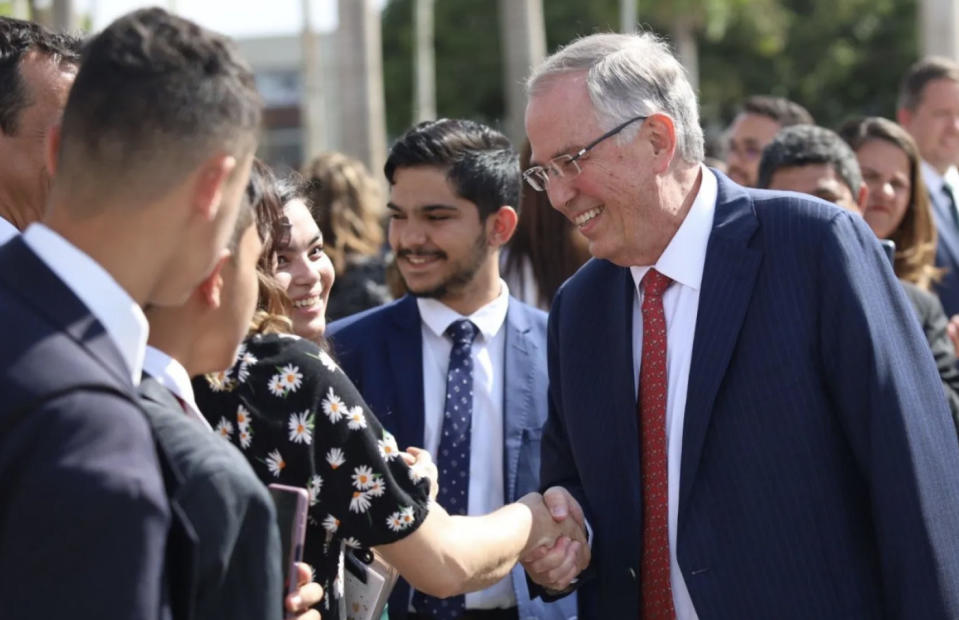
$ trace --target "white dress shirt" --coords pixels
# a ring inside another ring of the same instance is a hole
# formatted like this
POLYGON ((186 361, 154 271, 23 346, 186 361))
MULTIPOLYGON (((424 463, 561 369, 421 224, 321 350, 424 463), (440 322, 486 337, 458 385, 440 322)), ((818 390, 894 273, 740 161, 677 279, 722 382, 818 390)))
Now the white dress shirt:
MULTIPOLYGON (((497 298, 468 317, 464 317, 435 299, 419 298, 417 302, 422 321, 423 376, 424 400, 424 448, 435 455, 439 446, 444 415, 447 371, 453 342, 443 334, 451 323, 462 318, 469 318, 479 330, 471 348, 473 367, 473 401, 468 499, 468 515, 483 515, 502 507, 505 502, 504 471, 504 411, 505 320, 509 301, 509 287, 501 280, 501 291, 497 298)), ((464 595, 467 609, 509 608, 517 604, 510 577, 506 577, 488 589, 464 595)))
POLYGON ((179 362, 160 350, 148 345, 146 349, 143 370, 182 401, 189 416, 196 419, 207 429, 213 431, 212 427, 200 411, 195 402, 195 397, 190 378, 186 370, 179 362))
POLYGON ((639 284, 651 266, 674 281, 662 296, 667 332, 667 391, 666 428, 668 471, 668 519, 671 586, 677 620, 694 620, 698 618, 678 563, 676 555, 677 525, 684 417, 694 337, 706 252, 714 218, 717 189, 717 179, 706 167, 701 167, 702 181, 697 195, 686 217, 655 265, 630 268, 637 290, 633 308, 633 360, 635 381, 638 382, 642 355, 642 318, 641 309, 643 294, 639 284))
POLYGON ((39 222, 29 225, 22 238, 34 252, 65 284, 80 300, 103 326, 121 354, 134 385, 139 384, 148 336, 148 322, 140 307, 102 266, 54 231, 39 222))
POLYGON ((11 222, 0 216, 0 245, 20 234, 20 232, 11 222))

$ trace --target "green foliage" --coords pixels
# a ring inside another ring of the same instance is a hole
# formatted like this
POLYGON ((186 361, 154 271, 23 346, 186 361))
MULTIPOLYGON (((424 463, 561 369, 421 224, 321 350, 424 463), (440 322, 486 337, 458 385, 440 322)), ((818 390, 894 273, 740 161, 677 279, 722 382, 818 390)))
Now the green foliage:
MULTIPOLYGON (((821 125, 834 126, 850 115, 867 114, 893 115, 899 77, 918 55, 916 0, 639 0, 639 19, 643 27, 667 36, 676 19, 691 20, 699 33, 700 100, 704 127, 713 135, 728 124, 740 101, 748 95, 766 93, 788 97, 806 106, 821 125)), ((497 3, 493 0, 436 0, 437 111, 440 115, 470 117, 496 124, 503 114, 502 71, 497 3)), ((395 135, 407 128, 412 117, 412 0, 390 0, 383 14, 384 69, 389 133, 395 135)), ((543 0, 549 51, 581 35, 619 28, 619 0, 543 0)))

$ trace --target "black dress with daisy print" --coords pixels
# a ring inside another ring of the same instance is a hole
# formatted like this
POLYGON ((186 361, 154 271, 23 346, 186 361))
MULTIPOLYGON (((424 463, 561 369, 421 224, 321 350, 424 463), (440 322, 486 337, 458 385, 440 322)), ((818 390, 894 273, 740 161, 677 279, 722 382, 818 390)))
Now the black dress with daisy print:
POLYGON ((309 491, 310 505, 304 560, 314 567, 317 581, 326 591, 320 607, 324 620, 338 619, 343 589, 343 550, 346 546, 371 547, 397 541, 415 531, 427 514, 429 482, 416 476, 400 457, 394 437, 383 429, 354 386, 328 355, 312 342, 294 336, 269 334, 249 337, 239 349, 236 362, 228 371, 193 380, 197 404, 213 427, 241 449, 262 481, 304 487, 309 491))

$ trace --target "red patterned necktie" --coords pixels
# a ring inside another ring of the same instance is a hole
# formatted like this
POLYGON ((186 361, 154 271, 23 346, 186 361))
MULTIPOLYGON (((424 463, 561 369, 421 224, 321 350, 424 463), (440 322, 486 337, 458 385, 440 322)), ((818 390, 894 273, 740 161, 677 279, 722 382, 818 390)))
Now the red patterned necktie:
POLYGON ((667 382, 666 349, 666 327, 662 296, 673 280, 651 268, 641 282, 644 293, 641 311, 643 324, 642 349, 638 402, 638 410, 640 430, 643 515, 643 535, 641 573, 641 620, 660 620, 673 619, 675 615, 670 582, 670 560, 668 530, 668 476, 666 430, 667 382))

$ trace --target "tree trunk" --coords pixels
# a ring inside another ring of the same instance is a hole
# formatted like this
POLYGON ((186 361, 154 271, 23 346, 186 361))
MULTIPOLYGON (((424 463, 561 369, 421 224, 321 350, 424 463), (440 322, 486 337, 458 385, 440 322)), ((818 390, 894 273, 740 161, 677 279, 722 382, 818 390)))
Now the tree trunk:
POLYGON ((303 86, 300 105, 301 119, 303 130, 302 153, 302 163, 306 164, 325 147, 325 99, 322 87, 321 66, 318 47, 317 36, 313 30, 310 12, 310 0, 301 0, 301 10, 303 22, 303 29, 301 33, 301 82, 303 86))
POLYGON ((437 115, 435 91, 435 56, 434 33, 434 18, 435 0, 415 0, 414 11, 414 84, 413 123, 435 119, 437 115))
POLYGON ((920 0, 919 7, 920 42, 922 47, 920 51, 922 55, 936 55, 943 56, 959 61, 959 0, 920 0))
POLYGON ((639 0, 619 0, 620 14, 620 29, 622 33, 636 33, 638 28, 638 4, 639 0))
POLYGON ((692 20, 683 16, 678 16, 673 20, 672 29, 672 36, 677 57, 686 70, 689 81, 695 92, 699 92, 698 51, 698 45, 696 37, 694 24, 692 20))
POLYGON ((500 28, 505 70, 504 71, 505 117, 503 123, 504 131, 517 146, 525 137, 524 120, 526 102, 525 82, 532 69, 543 61, 546 53, 545 28, 542 0, 500 0, 499 5, 500 28))
POLYGON ((340 73, 341 121, 341 150, 361 160, 373 171, 381 170, 385 159, 386 144, 385 109, 383 83, 381 29, 380 13, 375 0, 338 0, 339 20, 337 54, 340 73))

